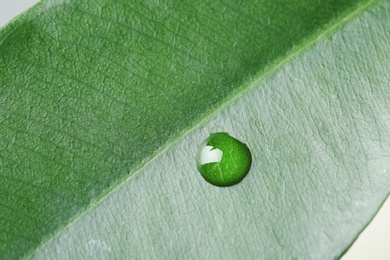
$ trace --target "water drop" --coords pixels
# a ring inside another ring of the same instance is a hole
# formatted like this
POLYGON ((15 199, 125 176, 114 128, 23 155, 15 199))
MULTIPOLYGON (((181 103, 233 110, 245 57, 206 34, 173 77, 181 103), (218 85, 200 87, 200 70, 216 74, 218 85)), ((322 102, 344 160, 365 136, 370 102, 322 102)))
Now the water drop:
POLYGON ((224 132, 212 133, 201 145, 197 158, 197 167, 203 178, 211 184, 222 187, 231 186, 240 182, 247 174, 251 166, 252 158, 249 148, 243 143, 224 132))

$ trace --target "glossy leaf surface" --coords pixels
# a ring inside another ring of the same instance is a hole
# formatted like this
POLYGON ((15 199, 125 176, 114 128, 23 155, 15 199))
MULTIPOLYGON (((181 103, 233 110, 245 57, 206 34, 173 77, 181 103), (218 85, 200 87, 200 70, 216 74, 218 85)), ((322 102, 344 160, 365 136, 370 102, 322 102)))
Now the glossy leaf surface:
POLYGON ((296 1, 260 2, 152 1, 142 4, 117 1, 44 1, 0 31, 0 172, 0 255, 6 258, 28 256, 57 258, 59 254, 71 258, 105 256, 114 258, 161 257, 237 258, 262 255, 266 258, 284 257, 305 258, 338 256, 349 246, 389 194, 390 176, 389 48, 390 6, 389 1, 296 1), (217 131, 231 133, 250 146, 253 157, 252 169, 242 183, 230 188, 210 187, 197 173, 195 160, 197 147, 208 134, 217 131))

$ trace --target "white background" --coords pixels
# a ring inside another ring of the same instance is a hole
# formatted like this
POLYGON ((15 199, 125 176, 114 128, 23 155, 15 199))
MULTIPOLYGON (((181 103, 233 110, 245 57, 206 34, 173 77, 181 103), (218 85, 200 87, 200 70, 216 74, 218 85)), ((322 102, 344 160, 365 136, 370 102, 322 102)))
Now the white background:
MULTIPOLYGON (((390 260, 390 197, 384 205, 375 218, 359 237, 349 251, 344 256, 341 260, 390 260)), ((16 16, 35 4, 39 0, 0 0, 0 28, 16 16)))

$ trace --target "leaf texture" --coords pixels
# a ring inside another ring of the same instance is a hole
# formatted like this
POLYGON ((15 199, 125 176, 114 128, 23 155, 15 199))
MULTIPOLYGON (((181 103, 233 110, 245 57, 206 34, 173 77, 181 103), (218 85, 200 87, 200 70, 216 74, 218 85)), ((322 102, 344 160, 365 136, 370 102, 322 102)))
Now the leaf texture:
POLYGON ((33 255, 38 258, 57 258, 59 254, 70 259, 86 257, 125 258, 163 257, 232 258, 330 258, 340 256, 372 217, 390 191, 389 55, 390 6, 388 1, 250 1, 236 2, 152 1, 141 4, 124 1, 44 1, 0 31, 0 164, 1 168, 0 255, 9 258, 33 255), (210 132, 226 131, 244 141, 251 148, 254 160, 250 174, 240 185, 224 189, 213 187, 203 181, 197 172, 194 159, 198 145, 210 132))

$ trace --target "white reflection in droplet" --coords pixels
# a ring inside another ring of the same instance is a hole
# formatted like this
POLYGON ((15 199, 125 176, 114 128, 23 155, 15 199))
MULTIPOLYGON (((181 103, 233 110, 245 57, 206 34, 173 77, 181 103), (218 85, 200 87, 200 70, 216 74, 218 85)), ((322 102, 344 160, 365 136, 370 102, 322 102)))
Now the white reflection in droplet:
POLYGON ((211 146, 205 146, 202 150, 200 157, 200 161, 201 165, 207 164, 208 163, 212 163, 219 162, 222 160, 222 156, 223 152, 220 150, 211 146))

